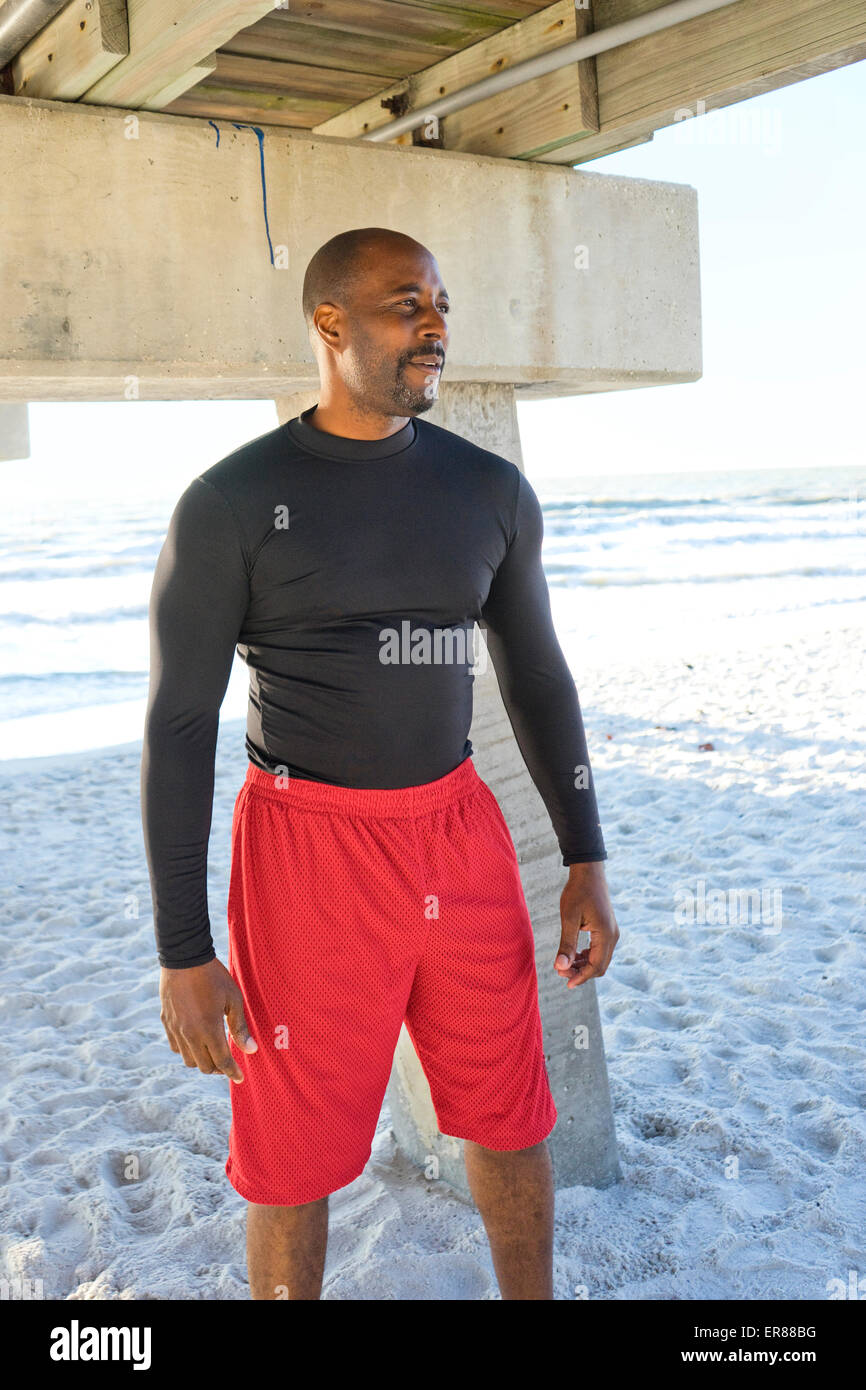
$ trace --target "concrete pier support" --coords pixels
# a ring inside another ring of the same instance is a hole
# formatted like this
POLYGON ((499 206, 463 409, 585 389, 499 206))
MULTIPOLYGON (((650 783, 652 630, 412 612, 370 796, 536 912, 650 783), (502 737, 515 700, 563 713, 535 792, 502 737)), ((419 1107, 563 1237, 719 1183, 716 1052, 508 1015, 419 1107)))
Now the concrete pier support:
MULTIPOLYGON (((536 963, 547 1067, 558 1113, 557 1123, 549 1141, 557 1188, 573 1185, 606 1186, 620 1177, 595 983, 591 981, 571 992, 551 967, 560 939, 559 896, 567 877, 546 809, 526 770, 501 699, 491 663, 476 676, 471 734, 476 768, 499 800, 515 844, 536 941, 536 963)), ((387 1093, 394 1133, 399 1148, 431 1178, 440 1178, 468 1197, 461 1141, 440 1132, 425 1075, 405 1026, 400 1033, 387 1093)), ((442 383, 439 402, 423 417, 523 466, 513 386, 502 383, 442 383)), ((281 423, 316 402, 316 390, 281 397, 276 404, 281 423)))
POLYGON ((22 460, 30 457, 30 445, 28 407, 26 403, 0 403, 0 461, 22 460))
POLYGON ((296 417, 318 401, 319 393, 318 387, 311 387, 307 389, 301 389, 275 399, 275 403, 279 424, 283 424, 288 420, 296 417))

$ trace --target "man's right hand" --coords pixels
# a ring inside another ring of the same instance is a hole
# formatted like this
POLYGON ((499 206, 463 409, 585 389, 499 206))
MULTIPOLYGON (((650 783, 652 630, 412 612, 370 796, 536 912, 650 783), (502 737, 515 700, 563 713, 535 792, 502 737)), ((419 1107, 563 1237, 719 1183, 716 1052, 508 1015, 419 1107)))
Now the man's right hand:
POLYGON ((231 1036, 243 1052, 257 1052, 257 1045, 247 1029, 242 992, 234 979, 217 958, 203 965, 181 969, 162 968, 160 983, 161 1018, 172 1050, 181 1055, 187 1067, 196 1067, 204 1073, 222 1072, 237 1084, 243 1082, 243 1073, 230 1050, 224 1027, 226 1018, 231 1036))

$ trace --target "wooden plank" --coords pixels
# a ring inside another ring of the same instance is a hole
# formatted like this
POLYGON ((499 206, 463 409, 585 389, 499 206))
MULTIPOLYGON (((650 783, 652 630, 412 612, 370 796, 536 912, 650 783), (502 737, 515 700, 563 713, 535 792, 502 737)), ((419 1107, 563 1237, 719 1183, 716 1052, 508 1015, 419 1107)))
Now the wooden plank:
POLYGON ((407 41, 423 44, 429 53, 428 63, 476 42, 498 31, 511 22, 507 17, 478 11, 471 5, 459 7, 430 0, 423 4, 410 5, 400 0, 313 0, 312 4, 299 0, 291 0, 285 10, 275 10, 274 15, 287 26, 307 27, 329 31, 333 45, 338 49, 343 35, 366 35, 401 50, 407 41))
MULTIPOLYGON (((345 70, 378 74, 384 82, 430 66, 443 52, 420 37, 410 38, 394 28, 390 33, 337 30, 276 17, 279 11, 237 35, 221 47, 224 52, 287 61, 302 61, 317 65, 345 70)), ((455 50, 445 49, 446 54, 455 50)))
MULTIPOLYGON (((435 5, 438 10, 454 9, 462 11, 470 10, 500 18, 504 24, 516 23, 547 7, 549 0, 466 0, 466 4, 458 0, 443 0, 435 5)), ((403 4, 431 8, 431 0, 399 0, 403 4)))
POLYGON ((210 117, 287 127, 306 132, 335 111, 342 103, 338 101, 329 102, 323 98, 221 87, 208 81, 187 92, 165 108, 167 114, 210 117))
POLYGON ((102 104, 133 108, 140 107, 205 59, 239 31, 273 9, 273 0, 172 0, 127 0, 130 53, 83 93, 83 100, 90 104, 102 104))
POLYGON ((635 139, 626 140, 621 144, 614 145, 611 149, 606 150, 605 153, 610 154, 645 143, 650 142, 653 138, 653 134, 649 134, 635 139))
POLYGON ((13 60, 11 65, 14 94, 23 96, 62 100, 76 100, 97 81, 122 61, 129 52, 126 0, 73 0, 27 44, 13 60))
POLYGON ((143 108, 152 111, 163 109, 183 94, 211 76, 217 69, 217 54, 213 53, 206 59, 180 76, 152 98, 142 104, 143 108))
MULTIPOLYGON (((740 0, 738 4, 596 56, 600 130, 586 139, 561 143, 556 149, 534 156, 541 162, 576 164, 648 138, 655 130, 674 124, 675 112, 702 102, 708 112, 866 58, 866 7, 861 0, 825 0, 817 7, 812 0, 740 0)), ((594 0, 596 28, 606 27, 632 15, 658 8, 658 0, 594 0)))
POLYGON ((221 52, 216 55, 216 84, 227 87, 258 88, 276 93, 318 96, 337 103, 359 101, 380 88, 378 76, 299 62, 286 62, 247 57, 221 52))
MULTIPOLYGON (((351 139, 387 125, 392 118, 382 107, 382 99, 403 93, 412 109, 423 110, 425 104, 532 56, 560 47, 578 37, 577 23, 587 23, 585 12, 576 11, 572 0, 559 0, 554 4, 491 37, 389 87, 317 128, 315 133, 351 139)), ((496 129, 503 97, 520 104, 520 94, 528 92, 526 84, 482 105, 495 105, 478 119, 478 131, 472 131, 474 107, 444 119, 446 148, 474 148, 473 137, 484 138, 481 127, 496 129)), ((571 66, 563 83, 578 114, 576 121, 572 110, 568 128, 571 137, 582 121, 596 125, 593 65, 591 61, 571 66)), ((516 136, 509 116, 509 142, 516 136)), ((518 134, 516 144, 523 146, 518 134)))

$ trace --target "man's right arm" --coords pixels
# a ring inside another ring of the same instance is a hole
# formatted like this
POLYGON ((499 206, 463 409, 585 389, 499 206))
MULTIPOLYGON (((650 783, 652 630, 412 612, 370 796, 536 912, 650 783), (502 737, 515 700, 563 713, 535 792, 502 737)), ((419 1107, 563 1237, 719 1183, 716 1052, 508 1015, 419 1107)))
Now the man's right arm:
POLYGON ((220 708, 230 676, 237 642, 249 601, 249 577, 244 541, 229 503, 212 484, 195 478, 177 502, 156 567, 150 602, 150 680, 141 769, 142 824, 153 898, 154 926, 160 964, 174 970, 191 968, 215 959, 207 902, 207 852, 212 813, 214 762, 220 708))
POLYGON ((258 1050, 247 1026, 241 989, 216 956, 210 930, 207 897, 207 852, 212 813, 215 753, 220 709, 230 676, 235 650, 249 602, 249 571, 244 542, 229 503, 212 484, 196 478, 177 502, 156 567, 150 605, 151 671, 141 770, 142 820, 153 899, 155 936, 162 969, 160 983, 161 1017, 172 1051, 181 1054, 186 1065, 207 1073, 219 1072, 240 1084, 244 1073, 229 1048, 224 1025, 244 1053, 258 1050))

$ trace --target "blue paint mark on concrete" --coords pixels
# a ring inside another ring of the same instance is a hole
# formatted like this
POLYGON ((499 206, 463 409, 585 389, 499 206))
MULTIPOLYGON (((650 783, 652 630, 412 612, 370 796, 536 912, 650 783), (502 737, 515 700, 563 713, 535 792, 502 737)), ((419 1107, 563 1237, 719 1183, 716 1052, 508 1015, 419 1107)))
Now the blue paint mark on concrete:
MULTIPOLYGON (((275 265, 273 246, 269 227, 265 170, 263 145, 264 141, 264 135, 261 128, 249 124, 232 122, 233 127, 238 130, 245 129, 250 129, 254 131, 258 140, 260 160, 260 173, 263 202, 263 210, 271 264, 275 265)), ((214 121, 209 120, 209 124, 216 130, 217 138, 216 144, 218 149, 220 142, 220 130, 214 121)))

